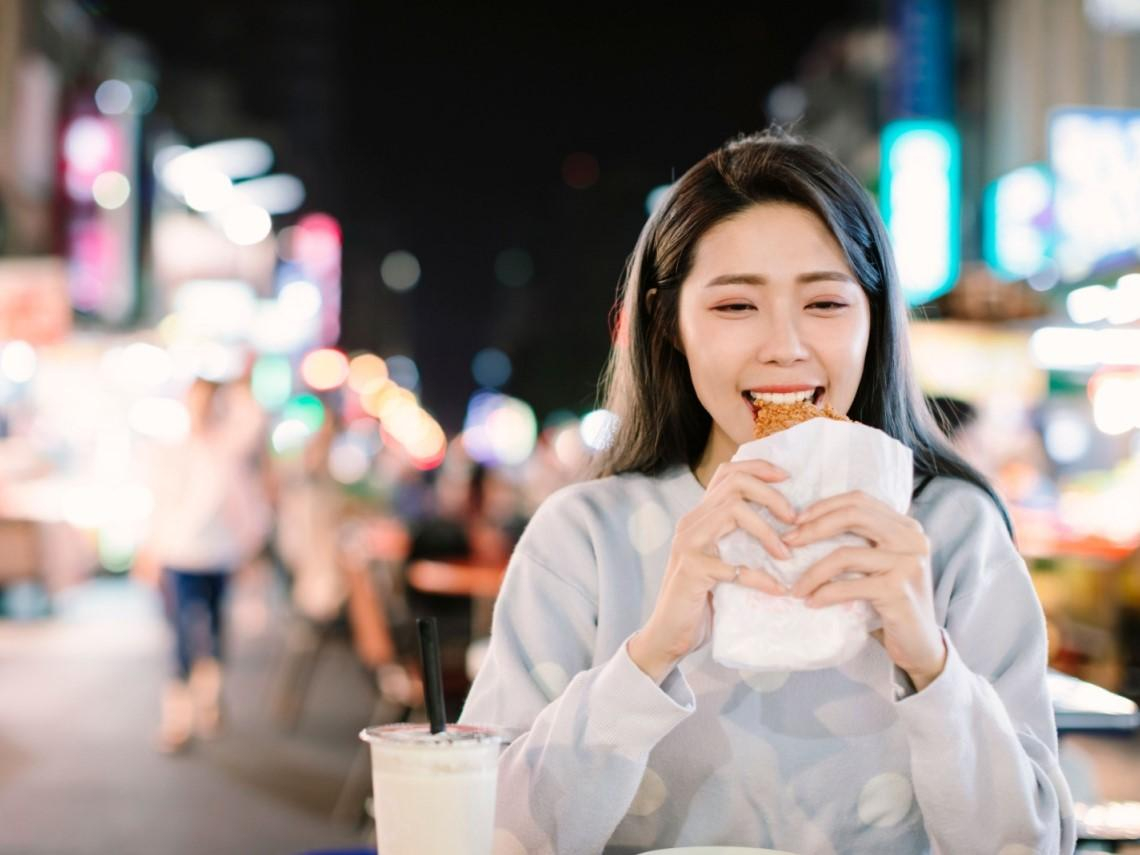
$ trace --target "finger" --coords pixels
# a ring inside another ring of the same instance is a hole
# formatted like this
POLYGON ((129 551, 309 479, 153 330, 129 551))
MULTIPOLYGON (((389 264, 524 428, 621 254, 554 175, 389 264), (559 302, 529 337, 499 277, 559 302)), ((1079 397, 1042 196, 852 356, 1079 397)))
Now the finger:
POLYGON ((765 507, 776 517, 789 524, 795 521, 796 513, 795 509, 788 499, 778 490, 768 485, 750 473, 737 472, 724 479, 715 492, 719 500, 722 495, 729 500, 743 498, 765 507))
POLYGON ((856 490, 839 494, 822 499, 806 507, 800 514, 797 522, 801 524, 833 510, 851 505, 870 507, 877 505, 886 510, 893 510, 879 500, 860 490, 856 490))
POLYGON ((840 547, 809 567, 791 588, 792 595, 808 598, 822 586, 834 583, 835 577, 847 572, 855 572, 867 574, 876 574, 886 572, 894 566, 894 555, 883 550, 861 547, 840 547))
POLYGON ((873 575, 856 579, 842 580, 834 580, 824 585, 806 599, 805 604, 812 608, 820 608, 845 602, 856 601, 865 601, 874 603, 883 601, 890 594, 890 583, 885 575, 873 575))
POLYGON ((847 505, 831 511, 806 522, 801 522, 782 536, 785 543, 798 546, 816 542, 845 533, 852 533, 862 536, 874 544, 901 551, 918 546, 914 530, 910 525, 902 523, 893 515, 887 516, 869 508, 847 505))
POLYGON ((700 553, 694 553, 686 557, 682 565, 682 572, 694 582, 699 589, 710 590, 717 582, 733 582, 737 576, 735 567, 722 561, 716 557, 700 553))
POLYGON ((710 481, 707 489, 710 490, 722 480, 737 471, 748 472, 765 481, 774 482, 785 480, 790 477, 788 472, 768 461, 758 459, 748 460, 723 463, 718 467, 710 481))
POLYGON ((754 589, 773 596, 788 596, 790 592, 788 588, 771 574, 762 569, 739 566, 739 573, 733 581, 740 585, 754 589))
POLYGON ((702 552, 707 555, 718 556, 717 544, 720 539, 738 529, 743 529, 760 541, 769 553, 781 559, 791 558, 791 552, 774 530, 757 512, 742 499, 737 498, 713 506, 706 516, 693 521, 691 529, 685 532, 688 549, 702 552))
POLYGON ((727 508, 728 516, 725 526, 718 535, 717 540, 737 528, 742 529, 758 540, 769 554, 783 561, 791 558, 791 551, 771 526, 761 518, 759 514, 742 501, 727 508))

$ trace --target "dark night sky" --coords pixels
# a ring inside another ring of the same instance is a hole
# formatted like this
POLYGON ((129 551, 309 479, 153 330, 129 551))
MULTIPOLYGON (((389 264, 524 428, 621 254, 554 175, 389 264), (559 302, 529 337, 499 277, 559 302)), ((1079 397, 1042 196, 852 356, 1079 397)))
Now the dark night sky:
POLYGON ((457 429, 474 382, 468 366, 478 349, 496 345, 513 358, 514 374, 505 390, 532 402, 540 418, 556 408, 588 408, 608 346, 607 316, 622 266, 645 219, 644 196, 729 137, 765 126, 764 100, 772 85, 795 76, 797 62, 823 31, 874 13, 877 3, 833 0, 796 4, 753 4, 750 10, 704 14, 708 6, 587 9, 576 4, 491 10, 483 4, 396 10, 371 2, 223 2, 208 0, 188 6, 110 0, 87 4, 107 24, 140 35, 152 45, 161 70, 159 111, 196 144, 241 133, 262 135, 278 150, 278 169, 300 175, 309 189, 308 207, 337 215, 346 229, 342 347, 412 355, 420 365, 424 403, 450 432, 457 429), (402 295, 391 292, 380 282, 380 261, 395 248, 412 251, 423 266, 419 287, 402 295), (531 253, 536 271, 529 285, 512 289, 496 281, 496 254, 513 246, 531 253), (574 151, 595 156, 601 176, 590 189, 574 190, 562 180, 562 161, 574 151))

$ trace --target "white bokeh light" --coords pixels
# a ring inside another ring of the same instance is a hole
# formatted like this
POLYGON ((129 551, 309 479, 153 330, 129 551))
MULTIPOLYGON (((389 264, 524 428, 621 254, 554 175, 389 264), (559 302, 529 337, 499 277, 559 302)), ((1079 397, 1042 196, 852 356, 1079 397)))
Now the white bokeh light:
POLYGON ((1052 459, 1060 463, 1072 463, 1083 457, 1090 448, 1092 437, 1086 419, 1075 413, 1061 412, 1052 416, 1045 425, 1043 438, 1046 451, 1052 459))
POLYGON ((96 176, 92 184, 92 196, 97 205, 108 210, 114 210, 126 203, 130 196, 131 186, 126 176, 116 171, 107 171, 96 176))
POLYGON ((254 245, 267 238, 273 228, 270 216, 265 210, 253 205, 240 204, 225 210, 222 214, 222 225, 224 233, 233 243, 243 246, 254 245))
POLYGON ((279 293, 277 299, 282 311, 291 317, 303 320, 314 318, 318 316, 323 302, 318 286, 308 280, 294 280, 284 284, 279 293))
POLYGON ((600 451, 609 447, 617 427, 618 417, 610 411, 603 409, 599 409, 586 414, 581 421, 580 428, 581 437, 586 446, 595 451, 600 451))
POLYGON ((29 382, 35 375, 38 363, 36 352, 28 342, 16 340, 5 345, 0 353, 0 370, 7 379, 16 384, 29 382))
POLYGON ((133 95, 130 85, 119 79, 110 79, 102 82, 97 88, 94 97, 96 105, 100 112, 106 115, 119 115, 125 112, 130 108, 133 95))

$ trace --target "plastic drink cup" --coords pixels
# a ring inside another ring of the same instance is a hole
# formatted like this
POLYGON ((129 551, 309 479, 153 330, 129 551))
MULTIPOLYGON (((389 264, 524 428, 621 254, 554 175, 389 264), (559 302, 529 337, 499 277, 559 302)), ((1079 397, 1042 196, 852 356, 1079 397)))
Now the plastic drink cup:
POLYGON ((500 738, 493 729, 463 725, 449 725, 445 731, 434 735, 427 724, 397 724, 366 728, 359 737, 370 745, 378 855, 490 855, 492 847, 500 738))

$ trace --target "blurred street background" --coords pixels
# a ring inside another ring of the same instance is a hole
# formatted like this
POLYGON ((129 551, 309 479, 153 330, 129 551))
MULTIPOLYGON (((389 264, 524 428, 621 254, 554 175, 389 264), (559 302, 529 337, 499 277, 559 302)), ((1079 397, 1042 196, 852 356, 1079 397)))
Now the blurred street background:
POLYGON ((612 429, 613 415, 597 407, 597 380, 620 320, 612 314, 615 286, 643 223, 676 176, 729 137, 779 123, 835 151, 880 202, 912 312, 913 354, 924 390, 957 445, 1006 498, 1047 619, 1066 774, 1079 802, 1086 850, 1140 852, 1140 451, 1140 0, 833 0, 777 6, 571 6, 203 0, 183 7, 127 0, 0 0, 0 855, 104 853, 295 853, 369 846, 367 755, 355 735, 366 724, 424 717, 413 618, 431 614, 441 623, 448 711, 455 717, 478 666, 502 569, 530 514, 550 492, 579 478, 612 429), (177 590, 204 582, 196 594, 222 640, 201 663, 174 656, 177 590))

